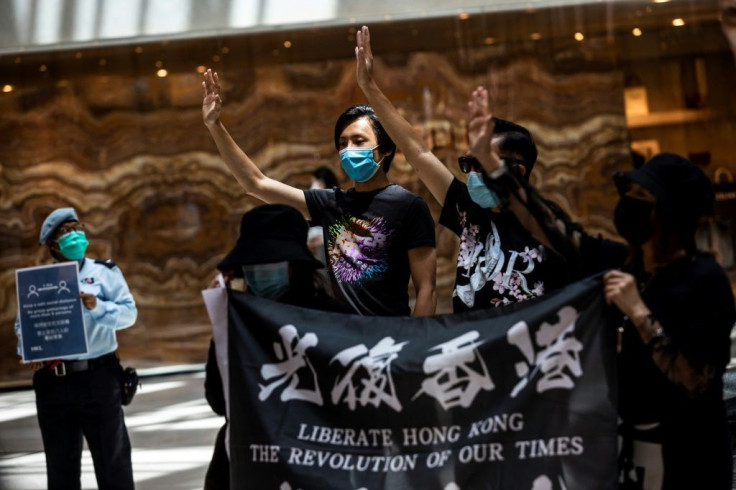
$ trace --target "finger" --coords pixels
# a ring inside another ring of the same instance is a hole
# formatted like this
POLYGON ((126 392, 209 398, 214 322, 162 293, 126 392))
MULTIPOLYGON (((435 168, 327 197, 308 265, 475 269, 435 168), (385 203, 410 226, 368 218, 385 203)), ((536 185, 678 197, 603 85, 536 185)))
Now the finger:
POLYGON ((603 279, 604 283, 609 284, 618 284, 620 283, 622 278, 620 272, 612 270, 612 271, 607 272, 603 277, 603 279))
POLYGON ((615 291, 608 290, 604 290, 604 299, 607 305, 614 305, 616 304, 617 294, 615 291))
POLYGON ((477 87, 472 94, 473 110, 474 115, 479 116, 483 114, 483 106, 482 91, 482 87, 477 87))
POLYGON ((485 112, 484 113, 488 114, 490 109, 489 104, 489 94, 487 90, 488 89, 483 88, 481 91, 480 98, 481 109, 485 112))
POLYGON ((372 52, 371 45, 369 28, 367 26, 363 26, 363 39, 365 50, 366 50, 366 54, 368 57, 372 57, 372 52))
POLYGON ((362 29, 358 29, 358 30, 356 33, 356 49, 363 46, 363 38, 362 29))
POLYGON ((484 122, 487 132, 488 133, 492 135, 495 129, 495 120, 494 120, 492 115, 488 114, 484 122))
POLYGON ((479 87, 477 97, 477 101, 479 112, 484 115, 488 113, 488 93, 485 87, 479 87))
POLYGON ((469 118, 471 119, 475 117, 477 112, 476 105, 477 107, 476 100, 474 94, 473 92, 468 102, 468 110, 469 118))
POLYGON ((214 93, 214 84, 211 71, 205 79, 206 88, 207 92, 207 95, 210 95, 214 93))

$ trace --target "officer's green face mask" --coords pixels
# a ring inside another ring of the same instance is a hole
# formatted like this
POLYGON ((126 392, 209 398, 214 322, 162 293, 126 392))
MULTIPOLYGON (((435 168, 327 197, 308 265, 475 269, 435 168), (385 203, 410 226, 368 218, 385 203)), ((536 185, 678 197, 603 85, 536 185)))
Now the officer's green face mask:
POLYGON ((61 254, 68 259, 73 260, 79 260, 83 258, 88 246, 88 241, 84 232, 82 231, 73 231, 63 235, 58 239, 58 243, 61 254))

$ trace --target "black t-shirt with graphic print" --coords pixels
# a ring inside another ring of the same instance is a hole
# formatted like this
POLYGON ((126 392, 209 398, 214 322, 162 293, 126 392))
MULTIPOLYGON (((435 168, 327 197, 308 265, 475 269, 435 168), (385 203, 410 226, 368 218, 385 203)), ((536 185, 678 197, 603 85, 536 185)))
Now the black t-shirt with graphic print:
POLYGON ((408 282, 410 277, 409 250, 420 247, 435 247, 435 226, 427 205, 420 197, 395 184, 377 190, 368 192, 358 192, 353 189, 344 192, 338 188, 330 189, 314 189, 304 191, 307 206, 313 223, 323 226, 326 255, 331 278, 334 282, 334 288, 357 313, 365 315, 409 315, 411 311, 408 304, 408 282))
POLYGON ((540 296, 568 283, 569 279, 563 261, 531 236, 511 212, 496 212, 482 208, 471 199, 466 185, 457 179, 453 179, 444 202, 439 222, 452 231, 460 238, 457 262, 456 281, 452 296, 454 312, 502 306, 540 296))

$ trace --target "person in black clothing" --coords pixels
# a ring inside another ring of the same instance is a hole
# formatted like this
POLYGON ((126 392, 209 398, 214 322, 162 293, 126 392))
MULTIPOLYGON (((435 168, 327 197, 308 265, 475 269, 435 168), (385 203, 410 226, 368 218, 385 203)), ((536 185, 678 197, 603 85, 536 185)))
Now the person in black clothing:
POLYGON ((712 211, 714 192, 706 174, 683 157, 666 153, 658 154, 640 168, 615 175, 614 180, 620 195, 614 218, 615 225, 626 244, 591 236, 550 209, 536 191, 495 155, 482 151, 493 130, 492 120, 483 101, 483 94, 476 90, 470 100, 471 119, 485 127, 481 138, 470 148, 488 173, 485 181, 538 239, 564 257, 575 275, 582 276, 608 270, 603 276, 604 296, 622 315, 619 361, 619 413, 622 420, 621 488, 702 489, 726 490, 731 488, 732 460, 724 406, 722 376, 730 357, 730 333, 736 318, 736 309, 729 280, 712 255, 697 251, 694 236, 699 220, 712 211))
POLYGON ((339 116, 334 128, 334 143, 344 172, 356 184, 345 192, 338 188, 300 190, 264 175, 256 164, 238 147, 219 118, 222 106, 218 73, 206 70, 203 83, 203 121, 210 133, 225 163, 247 193, 265 202, 291 205, 314 224, 323 227, 325 255, 335 296, 348 304, 359 314, 388 316, 409 315, 421 316, 434 314, 436 307, 436 259, 434 222, 427 205, 420 197, 389 181, 387 176, 396 148, 372 108, 362 105, 351 106, 339 116), (411 278, 415 293, 414 309, 410 308, 407 286, 411 278))
MULTIPOLYGON (((449 229, 459 237, 455 284, 452 294, 453 312, 458 312, 503 306, 540 296, 567 283, 567 278, 563 262, 529 234, 512 213, 500 209, 497 198, 482 182, 480 164, 470 156, 459 157, 460 170, 467 175, 467 184, 458 180, 439 158, 431 152, 423 138, 399 112, 382 92, 373 77, 373 58, 368 27, 364 26, 356 35, 357 82, 389 133, 428 189, 442 208, 439 223, 449 229)), ((528 179, 537 158, 537 149, 531 134, 525 127, 495 117, 496 131, 486 151, 493 147, 509 165, 513 165, 528 179)), ((473 137, 474 127, 468 127, 469 137, 473 137)))
MULTIPOLYGON (((324 266, 313 257, 306 244, 308 225, 299 212, 290 206, 279 204, 259 206, 244 214, 241 220, 240 235, 234 247, 216 267, 229 280, 242 277, 245 281, 246 293, 284 303, 323 311, 352 312, 347 307, 329 297, 323 289, 318 286, 317 269, 324 266)), ((217 434, 213 456, 205 478, 205 490, 229 489, 229 460, 226 448, 227 421, 217 434)), ((205 396, 213 411, 219 415, 227 416, 225 391, 216 358, 216 347, 213 340, 210 344, 206 366, 205 396)))

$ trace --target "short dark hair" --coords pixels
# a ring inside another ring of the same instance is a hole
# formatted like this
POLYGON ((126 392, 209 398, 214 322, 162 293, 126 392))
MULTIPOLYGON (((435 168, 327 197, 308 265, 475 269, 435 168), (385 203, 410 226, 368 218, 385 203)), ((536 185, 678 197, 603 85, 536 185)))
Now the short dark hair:
POLYGON ((528 180, 538 156, 536 145, 530 132, 524 127, 513 122, 494 117, 494 135, 503 135, 503 139, 500 145, 500 149, 505 152, 510 152, 519 154, 522 158, 526 169, 525 178, 528 180))
POLYGON ((331 189, 338 186, 337 178, 333 171, 326 166, 322 166, 314 170, 312 174, 315 179, 323 181, 326 189, 331 189))
POLYGON ((335 126, 334 137, 335 148, 339 151, 339 141, 342 131, 350 124, 356 120, 365 117, 369 119, 378 143, 378 150, 385 155, 382 166, 384 172, 388 172, 392 161, 395 155, 396 146, 380 122, 375 112, 370 106, 364 105, 355 105, 345 110, 338 118, 335 126))

